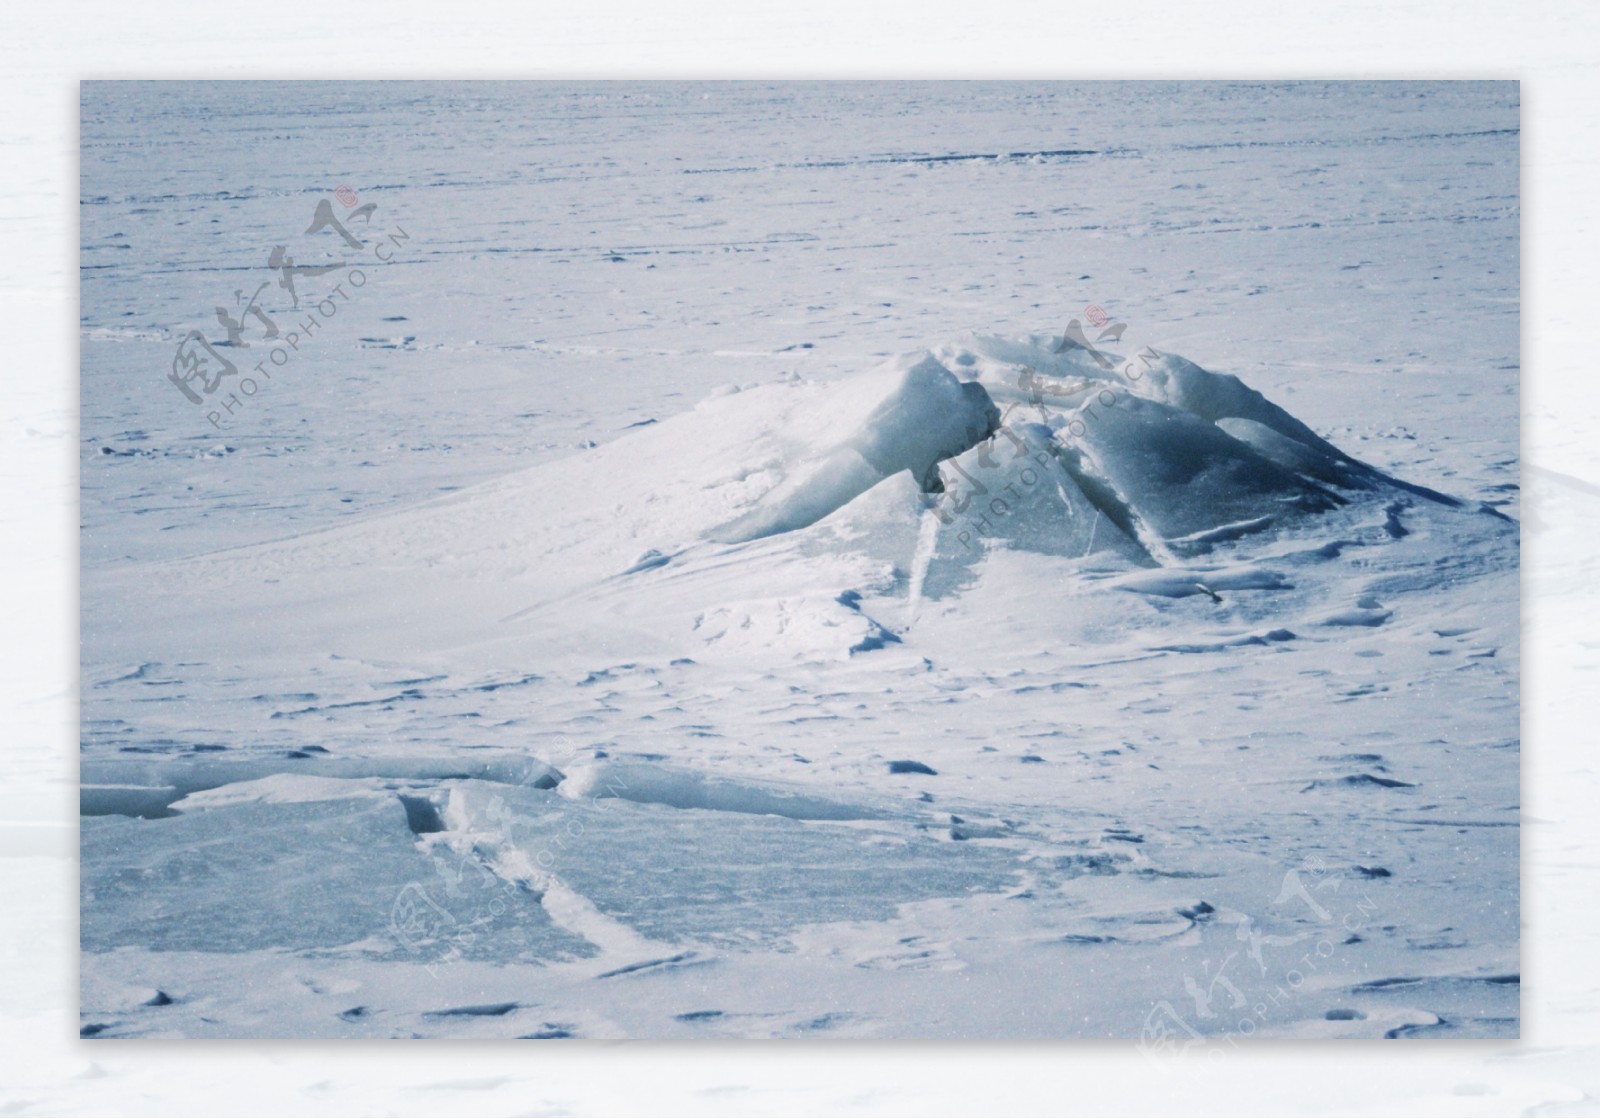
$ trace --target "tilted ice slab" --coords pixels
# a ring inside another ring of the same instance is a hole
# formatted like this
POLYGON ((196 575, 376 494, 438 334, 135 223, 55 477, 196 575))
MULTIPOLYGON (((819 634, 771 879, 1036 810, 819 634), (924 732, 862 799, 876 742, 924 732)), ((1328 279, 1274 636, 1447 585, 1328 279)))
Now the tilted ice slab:
POLYGON ((302 752, 293 757, 212 759, 190 756, 178 758, 91 758, 80 763, 80 813, 85 816, 162 816, 180 799, 189 806, 218 803, 206 795, 214 790, 235 789, 287 774, 303 783, 367 778, 395 782, 474 778, 544 788, 553 787, 561 778, 560 772, 533 758, 412 757, 379 759, 363 758, 311 757, 302 752))
POLYGON ((892 390, 843 441, 813 460, 807 461, 749 513, 711 533, 712 539, 735 543, 809 527, 889 477, 906 471, 926 490, 939 488, 937 463, 966 451, 991 435, 999 425, 999 413, 981 384, 960 381, 930 355, 914 362, 895 382, 892 390))

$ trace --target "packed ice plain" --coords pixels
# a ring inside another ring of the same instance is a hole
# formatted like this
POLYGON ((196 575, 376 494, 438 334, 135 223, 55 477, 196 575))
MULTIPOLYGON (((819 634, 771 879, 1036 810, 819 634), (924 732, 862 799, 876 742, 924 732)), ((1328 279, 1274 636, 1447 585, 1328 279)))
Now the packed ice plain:
POLYGON ((86 87, 84 97, 82 1026, 86 1036, 885 1037, 1124 1037, 1168 1058, 1253 1037, 1513 1036, 1517 1031, 1517 105, 1509 85, 86 87), (165 379, 174 347, 287 241, 309 262, 312 208, 342 183, 378 205, 370 229, 407 234, 270 383, 214 426, 165 379), (1063 342, 1069 320, 1093 344, 1102 310, 1124 330, 1093 350, 1063 342))

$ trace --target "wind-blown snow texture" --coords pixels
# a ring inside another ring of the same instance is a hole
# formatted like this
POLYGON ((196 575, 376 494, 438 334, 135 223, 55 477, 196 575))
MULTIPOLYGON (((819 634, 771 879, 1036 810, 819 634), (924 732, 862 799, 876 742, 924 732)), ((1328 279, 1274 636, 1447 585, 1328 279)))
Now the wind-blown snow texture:
POLYGON ((1517 109, 1515 85, 88 86, 83 107, 83 1031, 87 1037, 1126 1037, 1160 1057, 1244 1037, 1514 1036, 1518 1031, 1517 109), (221 342, 217 306, 241 325, 235 376, 195 406, 166 375, 190 330, 221 342), (242 312, 279 244, 307 271, 242 312), (331 202, 354 246, 313 216, 331 202))

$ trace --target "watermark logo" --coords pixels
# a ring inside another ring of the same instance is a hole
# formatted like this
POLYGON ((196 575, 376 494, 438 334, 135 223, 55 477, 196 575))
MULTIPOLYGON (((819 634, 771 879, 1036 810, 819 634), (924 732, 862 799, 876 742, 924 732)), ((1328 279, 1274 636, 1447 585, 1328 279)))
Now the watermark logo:
MULTIPOLYGON (((1167 1067, 1184 1060, 1196 1049, 1210 1059, 1224 1055, 1223 1043, 1236 1047, 1238 1038, 1250 1037, 1275 1013, 1295 1002, 1311 976, 1322 970, 1344 944, 1355 942, 1378 905, 1363 892, 1358 900, 1336 897, 1344 881, 1315 855, 1285 873, 1279 891, 1267 908, 1303 908, 1317 927, 1312 934, 1278 935, 1265 933, 1250 915, 1234 915, 1235 938, 1243 947, 1227 953, 1214 967, 1211 960, 1202 961, 1201 973, 1184 975, 1183 984, 1186 1009, 1193 1022, 1168 999, 1154 1003, 1140 1027, 1138 1047, 1150 1059, 1167 1067), (1281 951, 1301 945, 1314 935, 1314 946, 1296 958, 1281 951)), ((1215 920, 1215 911, 1209 906, 1194 915, 1198 922, 1215 920)))
POLYGON ((414 954, 422 952, 425 946, 439 941, 456 923, 455 918, 434 900, 420 883, 412 882, 403 887, 392 906, 389 925, 391 934, 402 947, 414 954))
MULTIPOLYGON (((244 288, 234 290, 233 306, 215 305, 215 318, 225 338, 213 343, 199 330, 190 330, 179 343, 166 377, 190 404, 200 407, 214 406, 205 415, 213 427, 220 428, 225 414, 230 417, 291 361, 369 278, 366 268, 347 259, 314 263, 297 263, 287 243, 273 246, 267 257, 267 268, 276 275, 276 287, 288 297, 289 308, 267 306, 262 295, 275 285, 271 279, 261 282, 247 298, 244 288), (342 272, 344 277, 318 295, 302 292, 302 283, 342 272), (251 366, 242 357, 237 364, 232 352, 251 349, 253 342, 267 347, 267 357, 251 366), (274 316, 291 315, 290 329, 282 329, 274 316), (311 305, 302 311, 302 294, 311 305)), ((319 199, 303 238, 316 238, 325 232, 337 237, 348 251, 368 255, 381 264, 393 261, 396 250, 411 238, 399 225, 388 233, 371 229, 377 203, 360 204, 357 193, 347 186, 340 186, 334 195, 349 212, 341 221, 328 198, 319 199), (362 238, 350 229, 359 219, 362 238)))

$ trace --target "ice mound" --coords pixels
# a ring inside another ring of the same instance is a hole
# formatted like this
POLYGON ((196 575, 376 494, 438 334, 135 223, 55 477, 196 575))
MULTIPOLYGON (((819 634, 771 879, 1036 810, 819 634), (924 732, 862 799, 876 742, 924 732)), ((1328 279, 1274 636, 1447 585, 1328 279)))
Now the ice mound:
POLYGON ((879 375, 890 391, 843 437, 796 449, 783 479, 739 516, 706 534, 712 542, 739 543, 796 531, 833 517, 846 522, 845 508, 889 479, 908 473, 928 506, 964 548, 981 542, 1055 555, 1113 553, 1140 563, 1169 563, 1209 549, 1218 542, 1268 530, 1346 505, 1352 495, 1390 488, 1454 507, 1456 500, 1393 478, 1350 457, 1236 377, 1210 372, 1183 358, 1146 348, 1129 358, 1093 351, 1066 339, 976 336, 893 361, 879 375))

